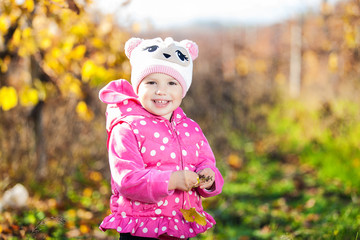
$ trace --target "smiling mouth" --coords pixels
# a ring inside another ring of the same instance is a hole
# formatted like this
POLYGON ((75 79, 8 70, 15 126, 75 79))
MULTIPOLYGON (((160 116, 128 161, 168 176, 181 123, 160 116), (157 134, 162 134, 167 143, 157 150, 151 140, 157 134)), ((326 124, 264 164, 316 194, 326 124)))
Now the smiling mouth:
POLYGON ((164 106, 166 105, 171 101, 167 100, 158 100, 156 99, 152 101, 154 102, 154 103, 159 106, 164 106))
POLYGON ((152 100, 156 103, 163 104, 169 103, 167 102, 171 102, 168 100, 152 100))

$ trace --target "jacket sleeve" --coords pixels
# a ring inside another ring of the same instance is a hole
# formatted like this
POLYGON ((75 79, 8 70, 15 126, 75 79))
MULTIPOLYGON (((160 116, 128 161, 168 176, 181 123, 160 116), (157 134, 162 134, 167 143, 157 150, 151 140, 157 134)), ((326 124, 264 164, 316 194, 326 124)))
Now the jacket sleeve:
POLYGON ((202 170, 206 168, 209 168, 213 170, 215 174, 215 179, 213 187, 209 190, 203 189, 198 188, 197 190, 200 195, 204 197, 211 197, 217 195, 221 193, 224 182, 223 178, 220 172, 216 166, 216 161, 214 155, 210 146, 207 140, 204 135, 204 137, 200 144, 199 157, 200 160, 198 165, 197 166, 196 172, 200 172, 202 170))
POLYGON ((112 130, 109 137, 109 143, 108 148, 110 169, 112 178, 115 183, 115 187, 123 196, 133 200, 150 203, 155 203, 167 196, 173 194, 174 191, 168 191, 168 184, 170 177, 172 171, 161 171, 153 169, 145 169, 144 162, 139 149, 139 144, 129 124, 123 122, 116 125, 112 130))

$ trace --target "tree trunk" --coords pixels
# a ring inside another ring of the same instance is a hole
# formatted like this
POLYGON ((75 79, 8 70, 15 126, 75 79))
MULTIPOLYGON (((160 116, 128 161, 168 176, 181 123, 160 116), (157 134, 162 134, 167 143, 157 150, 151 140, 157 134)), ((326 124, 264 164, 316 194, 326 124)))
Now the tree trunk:
POLYGON ((42 115, 43 113, 44 102, 40 101, 33 110, 31 116, 34 123, 35 144, 36 148, 37 163, 36 164, 36 175, 40 180, 44 178, 46 176, 47 172, 47 161, 46 146, 44 134, 43 119, 42 115))
MULTIPOLYGON (((33 120, 34 126, 35 142, 37 162, 36 163, 36 175, 39 180, 43 179, 47 173, 47 163, 46 142, 44 133, 43 114, 44 105, 45 105, 44 101, 40 100, 31 113, 31 119, 33 120)), ((34 57, 30 57, 30 61, 31 77, 33 81, 36 79, 40 79, 40 81, 44 81, 39 65, 34 57)))
POLYGON ((300 95, 301 83, 301 77, 302 55, 302 20, 299 20, 291 26, 291 48, 290 65, 290 69, 289 86, 290 96, 295 98, 299 96, 300 95))

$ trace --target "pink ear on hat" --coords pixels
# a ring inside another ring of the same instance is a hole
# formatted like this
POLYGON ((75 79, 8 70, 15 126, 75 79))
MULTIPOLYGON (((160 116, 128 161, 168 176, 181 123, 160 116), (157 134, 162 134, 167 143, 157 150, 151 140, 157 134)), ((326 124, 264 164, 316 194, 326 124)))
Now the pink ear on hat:
POLYGON ((187 48, 191 56, 192 60, 195 60, 198 56, 198 52, 199 52, 197 44, 195 42, 188 40, 184 40, 180 42, 181 44, 185 46, 186 50, 187 48))
POLYGON ((125 52, 126 56, 130 59, 131 55, 131 53, 143 40, 144 39, 136 38, 132 38, 128 40, 125 44, 125 52))

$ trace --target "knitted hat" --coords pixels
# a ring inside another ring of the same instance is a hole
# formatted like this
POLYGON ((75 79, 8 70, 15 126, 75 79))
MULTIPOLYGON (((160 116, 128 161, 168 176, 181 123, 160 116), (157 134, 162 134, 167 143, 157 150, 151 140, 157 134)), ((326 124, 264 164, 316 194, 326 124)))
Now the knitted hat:
POLYGON ((138 86, 145 77, 153 73, 163 73, 172 77, 178 81, 182 87, 183 91, 183 97, 185 96, 191 84, 192 80, 193 61, 198 57, 198 46, 193 42, 189 40, 184 40, 180 42, 175 41, 171 38, 166 38, 164 41, 160 38, 150 39, 130 38, 125 45, 125 55, 129 58, 132 69, 131 76, 131 82, 136 94, 138 93, 138 86))

